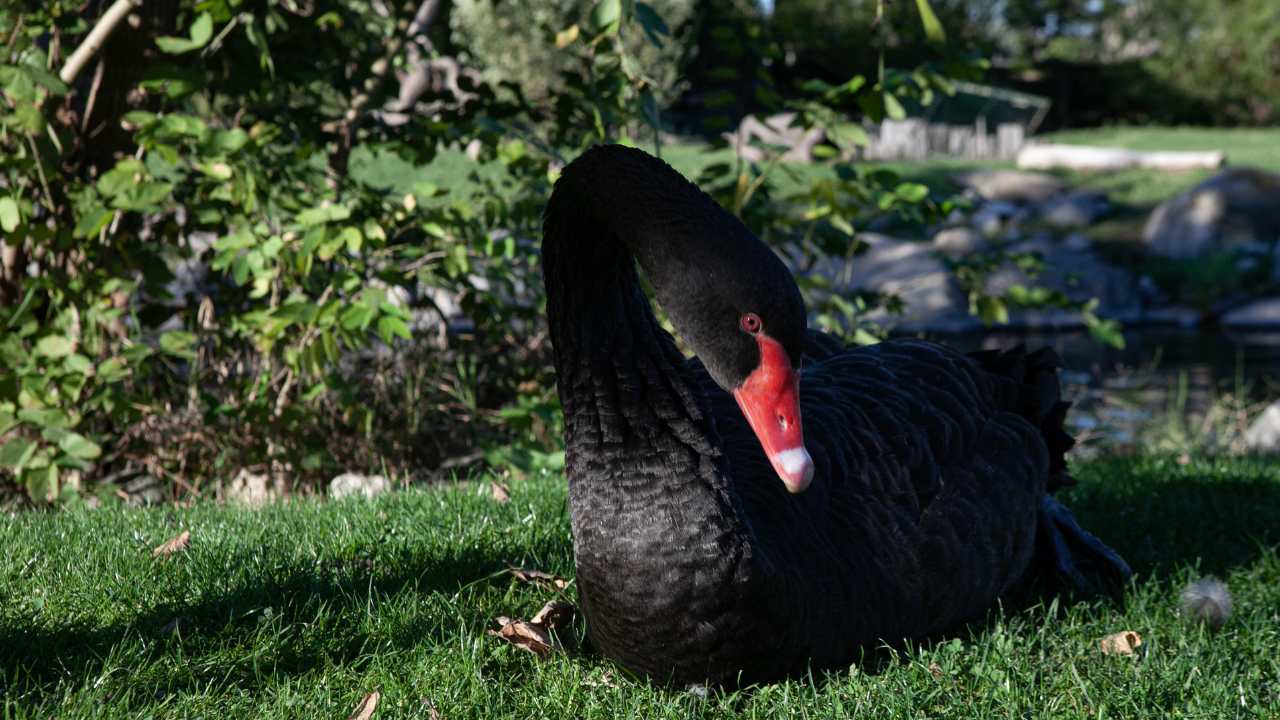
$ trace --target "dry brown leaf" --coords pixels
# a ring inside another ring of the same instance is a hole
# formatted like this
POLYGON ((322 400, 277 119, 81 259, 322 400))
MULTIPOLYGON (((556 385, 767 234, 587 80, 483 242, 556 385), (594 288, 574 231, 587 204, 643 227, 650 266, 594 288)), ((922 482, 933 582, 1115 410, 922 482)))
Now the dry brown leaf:
POLYGON ((510 502, 510 491, 507 485, 495 481, 490 483, 490 488, 493 499, 499 503, 504 504, 510 502))
POLYGON ((1123 631, 1106 636, 1099 640, 1100 650, 1106 655, 1133 655, 1143 642, 1141 637, 1136 631, 1123 631))
POLYGON ((433 701, 428 698, 424 698, 421 705, 426 709, 427 717, 430 720, 444 720, 444 717, 436 708, 433 701))
POLYGON ((940 680, 944 678, 945 676, 940 666, 935 662, 931 662, 928 667, 928 670, 935 679, 940 680))
POLYGON ((378 703, 380 699, 380 692, 374 691, 365 696, 349 716, 347 720, 369 720, 373 715, 377 708, 378 703))
POLYGON ((547 630, 543 626, 519 620, 513 620, 500 616, 497 620, 500 626, 498 631, 488 630, 489 634, 503 639, 520 648, 530 652, 539 657, 545 657, 552 651, 551 639, 547 630))
POLYGON ((545 587, 557 590, 563 590, 568 586, 568 582, 564 579, 543 571, 518 568, 510 565, 507 572, 520 581, 545 587))
POLYGON ((185 530, 167 541, 153 550, 153 557, 168 557, 185 550, 188 546, 190 542, 190 532, 185 530))
POLYGON ((553 630, 560 627, 571 618, 574 612, 574 606, 570 603, 558 600, 547 601, 543 607, 533 618, 530 622, 549 630, 553 630))

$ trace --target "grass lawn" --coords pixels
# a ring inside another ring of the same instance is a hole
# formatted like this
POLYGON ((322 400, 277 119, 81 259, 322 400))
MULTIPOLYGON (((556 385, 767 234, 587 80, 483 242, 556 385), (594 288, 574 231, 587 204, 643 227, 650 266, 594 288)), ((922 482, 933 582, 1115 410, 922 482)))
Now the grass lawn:
POLYGON ((1126 604, 1056 602, 1003 612, 923 646, 881 652, 860 668, 748 690, 700 694, 662 689, 631 678, 580 644, 581 620, 569 632, 570 651, 543 661, 485 634, 497 615, 528 618, 555 592, 520 583, 502 571, 509 563, 573 577, 572 551, 562 478, 513 483, 510 503, 496 503, 484 483, 398 493, 372 501, 300 501, 256 511, 201 504, 191 508, 105 509, 11 515, 0 531, 0 701, 4 718, 174 717, 345 718, 369 691, 381 693, 375 718, 428 717, 432 707, 444 718, 797 717, 1280 718, 1280 522, 1280 464, 1238 460, 1199 460, 1183 467, 1172 460, 1140 459, 1077 464, 1081 484, 1069 498, 1082 520, 1126 555, 1140 574, 1126 604), (1179 618, 1176 593, 1188 580, 1211 572, 1227 580, 1235 596, 1236 614, 1217 634, 1179 618), (1096 643, 1103 635, 1133 629, 1147 641, 1136 657, 1103 656, 1096 643), (151 549, 183 530, 191 532, 190 548, 168 559, 153 559, 151 549))

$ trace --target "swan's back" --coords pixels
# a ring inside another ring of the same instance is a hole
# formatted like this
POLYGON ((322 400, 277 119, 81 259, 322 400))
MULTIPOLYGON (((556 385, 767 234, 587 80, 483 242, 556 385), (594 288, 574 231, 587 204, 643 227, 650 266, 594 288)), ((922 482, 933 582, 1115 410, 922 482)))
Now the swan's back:
MULTIPOLYGON (((1019 413, 1030 390, 1023 377, 989 372, 980 361, 935 343, 904 340, 842 351, 810 342, 815 356, 803 372, 801 397, 806 440, 818 472, 811 488, 800 496, 787 495, 729 397, 712 389, 719 431, 747 517, 777 576, 778 592, 796 644, 815 646, 814 658, 846 663, 850 645, 925 635, 978 615, 1025 574, 1034 549, 1038 502, 1050 483, 1050 448, 1037 424, 1019 413)), ((1007 356, 1010 372, 1020 367, 1007 356)))

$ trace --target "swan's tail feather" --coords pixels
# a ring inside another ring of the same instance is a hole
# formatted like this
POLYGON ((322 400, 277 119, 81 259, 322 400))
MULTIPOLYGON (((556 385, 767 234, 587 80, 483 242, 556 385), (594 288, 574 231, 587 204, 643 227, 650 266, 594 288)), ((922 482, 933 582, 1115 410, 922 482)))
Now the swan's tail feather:
POLYGON ((1069 510, 1046 493, 1041 499, 1036 544, 1036 561, 1038 565, 1039 578, 1047 580, 1055 587, 1067 589, 1086 596, 1106 595, 1117 599, 1121 598, 1132 572, 1126 562, 1113 550, 1078 524, 1069 510))
POLYGON ((1065 455, 1075 444, 1074 438, 1064 430, 1064 422, 1070 403, 1062 400, 1058 372, 1061 362, 1053 349, 1043 348, 1028 354, 1021 345, 1009 350, 981 351, 969 354, 984 370, 1009 382, 1001 383, 999 402, 1005 407, 1019 414, 1040 430, 1049 452, 1050 470, 1047 488, 1050 493, 1075 484, 1068 471, 1065 455))

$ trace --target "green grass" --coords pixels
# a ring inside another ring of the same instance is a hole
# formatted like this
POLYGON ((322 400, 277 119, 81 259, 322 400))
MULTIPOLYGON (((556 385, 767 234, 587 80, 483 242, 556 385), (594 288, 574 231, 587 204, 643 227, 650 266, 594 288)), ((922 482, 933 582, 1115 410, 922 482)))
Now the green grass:
POLYGON ((1082 520, 1127 556, 1140 574, 1125 606, 1063 601, 1004 611, 928 644, 880 653, 848 671, 745 690, 698 695, 636 681, 575 641, 584 633, 580 619, 572 628, 569 652, 543 662, 484 633, 497 615, 529 617, 551 594, 501 574, 509 563, 573 577, 572 552, 562 479, 549 478, 514 484, 511 503, 498 505, 482 485, 402 492, 369 503, 300 501, 256 511, 202 504, 186 509, 105 509, 11 515, 0 531, 0 704, 5 718, 48 717, 345 717, 366 693, 377 690, 383 699, 374 718, 423 717, 432 705, 446 718, 791 717, 1027 717, 1280 718, 1280 582, 1280 465, 1251 461, 1199 461, 1183 467, 1170 460, 1143 459, 1079 464, 1080 485, 1069 498, 1082 520), (1209 572, 1225 578, 1235 595, 1236 614, 1217 635, 1178 617, 1176 595, 1184 582, 1209 572), (1147 642, 1138 657, 1105 657, 1096 648, 1100 636, 1135 629, 1147 642), (152 559, 151 549, 185 528, 192 536, 190 548, 169 560, 152 559))

